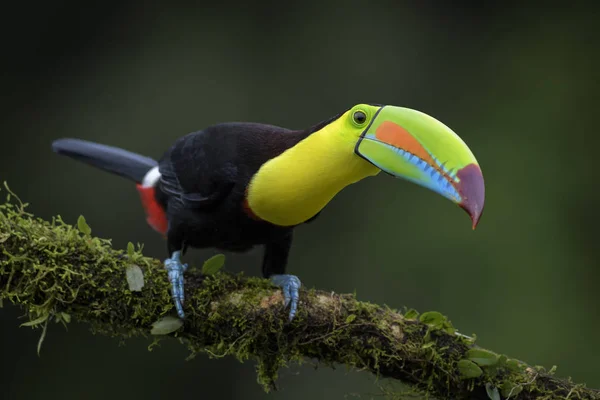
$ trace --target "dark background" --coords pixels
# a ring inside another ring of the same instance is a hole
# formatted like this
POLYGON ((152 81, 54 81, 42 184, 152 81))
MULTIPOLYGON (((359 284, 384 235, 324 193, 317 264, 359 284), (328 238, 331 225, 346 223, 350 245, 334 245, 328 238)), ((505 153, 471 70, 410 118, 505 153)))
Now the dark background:
MULTIPOLYGON (((49 150, 52 138, 73 136, 115 145, 157 157, 179 136, 214 123, 235 120, 264 122, 303 129, 362 101, 413 107, 437 117, 461 135, 478 157, 486 179, 487 205, 478 230, 471 231, 468 217, 449 202, 422 188, 381 175, 343 190, 315 223, 297 230, 289 271, 299 275, 305 286, 356 293, 361 300, 444 312, 464 334, 477 333, 481 345, 535 364, 558 365, 557 374, 599 388, 600 313, 598 233, 600 196, 597 190, 598 12, 571 4, 563 9, 512 7, 509 2, 469 8, 456 2, 420 2, 310 1, 256 5, 221 2, 194 6, 158 6, 128 2, 96 5, 56 1, 26 4, 3 10, 0 175, 30 206, 30 210, 44 219, 60 213, 70 223, 83 213, 97 235, 112 238, 115 246, 124 247, 128 241, 145 243, 146 255, 165 257, 163 240, 146 226, 135 187, 129 182, 57 156, 49 150)), ((378 390, 367 373, 297 366, 281 371, 280 391, 266 396, 256 382, 253 364, 201 356, 186 363, 186 350, 173 340, 148 353, 149 340, 130 340, 120 347, 118 341, 92 335, 84 325, 51 326, 40 358, 35 353, 40 331, 20 326, 22 311, 7 304, 0 312, 0 388, 4 399, 196 398, 243 399, 368 398, 378 390)), ((261 250, 227 258, 227 269, 259 275, 261 250)), ((188 259, 199 264, 214 251, 192 251, 188 259)))

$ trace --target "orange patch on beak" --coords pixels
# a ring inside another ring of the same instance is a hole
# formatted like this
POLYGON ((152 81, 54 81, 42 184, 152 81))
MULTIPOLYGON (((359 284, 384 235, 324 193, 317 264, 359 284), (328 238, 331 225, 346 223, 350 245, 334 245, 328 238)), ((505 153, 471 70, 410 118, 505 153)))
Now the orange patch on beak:
POLYGON ((377 129, 374 136, 379 140, 397 148, 401 149, 414 155, 427 163, 437 171, 454 186, 456 181, 441 168, 438 165, 425 148, 404 128, 390 121, 384 121, 377 129))
POLYGON ((390 121, 384 121, 377 129, 375 133, 376 138, 395 147, 406 151, 418 157, 437 169, 437 166, 435 162, 429 154, 417 140, 404 128, 390 121))

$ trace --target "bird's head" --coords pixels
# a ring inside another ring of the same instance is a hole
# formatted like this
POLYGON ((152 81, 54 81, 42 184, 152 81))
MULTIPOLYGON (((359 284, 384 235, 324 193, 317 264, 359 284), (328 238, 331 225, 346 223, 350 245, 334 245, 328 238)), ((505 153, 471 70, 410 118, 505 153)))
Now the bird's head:
POLYGON ((479 164, 469 148, 460 137, 444 124, 429 115, 412 109, 393 106, 378 106, 360 103, 344 113, 337 122, 344 127, 338 131, 345 142, 353 145, 354 153, 388 174, 410 181, 427 188, 443 196, 462 207, 471 216, 473 228, 477 225, 484 209, 485 190, 483 177, 479 164))

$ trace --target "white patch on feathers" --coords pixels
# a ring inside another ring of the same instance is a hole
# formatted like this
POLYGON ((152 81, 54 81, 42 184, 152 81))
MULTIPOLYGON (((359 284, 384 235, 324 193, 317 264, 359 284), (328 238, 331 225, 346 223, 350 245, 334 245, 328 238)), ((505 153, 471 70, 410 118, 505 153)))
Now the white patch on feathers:
POLYGON ((154 187, 160 179, 161 175, 159 171, 159 167, 157 166, 148 171, 142 181, 142 187, 154 187))

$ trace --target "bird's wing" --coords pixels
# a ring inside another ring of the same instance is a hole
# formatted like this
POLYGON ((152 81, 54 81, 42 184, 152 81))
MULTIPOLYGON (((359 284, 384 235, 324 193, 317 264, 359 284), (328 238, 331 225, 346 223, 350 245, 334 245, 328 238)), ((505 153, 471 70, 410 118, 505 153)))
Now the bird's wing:
POLYGON ((206 139, 206 132, 200 131, 185 136, 178 140, 164 156, 159 163, 159 171, 161 175, 159 186, 160 190, 168 197, 170 201, 174 201, 187 208, 202 209, 207 209, 217 204, 228 195, 235 184, 236 168, 226 160, 218 158, 206 139))

